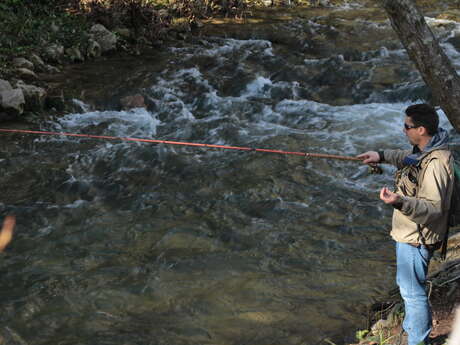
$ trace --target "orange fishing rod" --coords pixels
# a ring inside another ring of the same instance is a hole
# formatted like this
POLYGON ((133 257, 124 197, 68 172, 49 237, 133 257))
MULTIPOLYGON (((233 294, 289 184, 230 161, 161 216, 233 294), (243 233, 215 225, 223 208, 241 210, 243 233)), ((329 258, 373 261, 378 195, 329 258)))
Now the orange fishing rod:
POLYGON ((275 154, 293 155, 306 157, 310 157, 331 159, 355 161, 362 161, 362 159, 356 157, 327 154, 301 152, 277 150, 256 148, 233 146, 208 144, 187 142, 173 141, 137 138, 96 135, 45 131, 28 130, 10 129, 0 129, 0 132, 8 133, 33 134, 39 135, 60 136, 87 138, 109 140, 113 140, 137 142, 153 143, 158 144, 177 145, 199 147, 234 150, 254 152, 277 153, 275 154))

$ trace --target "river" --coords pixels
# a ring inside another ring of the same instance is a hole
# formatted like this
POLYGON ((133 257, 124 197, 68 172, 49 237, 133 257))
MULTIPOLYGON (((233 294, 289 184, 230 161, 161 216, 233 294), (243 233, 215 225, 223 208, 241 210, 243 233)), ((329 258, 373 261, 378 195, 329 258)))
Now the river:
MULTIPOLYGON (((0 344, 163 344, 282 345, 321 344, 328 338, 339 344, 352 337, 356 329, 365 327, 365 307, 394 287, 394 245, 388 233, 392 210, 377 200, 380 187, 392 185, 393 168, 383 165, 383 175, 369 174, 367 167, 357 163, 261 153, 76 138, 1 134, 0 146, 0 185, 2 189, 0 211, 18 215, 16 239, 0 259, 0 344)), ((401 46, 373 48, 354 60, 343 55, 306 57, 263 38, 202 37, 167 48, 155 55, 161 63, 133 58, 119 62, 135 76, 150 107, 129 110, 99 109, 76 98, 81 111, 54 117, 40 126, 44 130, 168 140, 334 154, 356 155, 367 150, 409 147, 403 132, 404 109, 427 93, 416 73, 407 67, 401 72, 404 82, 376 87, 370 72, 383 66, 410 66, 401 46)), ((442 44, 455 64, 460 54, 449 43, 442 44)), ((454 143, 459 141, 441 110, 441 126, 450 130, 454 143)))

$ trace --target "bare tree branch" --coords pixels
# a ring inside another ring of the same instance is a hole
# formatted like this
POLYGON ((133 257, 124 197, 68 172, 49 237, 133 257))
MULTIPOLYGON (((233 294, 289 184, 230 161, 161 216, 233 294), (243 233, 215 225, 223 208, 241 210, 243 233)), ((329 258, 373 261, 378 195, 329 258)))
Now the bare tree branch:
POLYGON ((443 110, 454 128, 460 133, 460 79, 449 59, 440 46, 436 38, 424 19, 423 15, 416 6, 414 0, 380 0, 380 2, 387 13, 390 19, 393 28, 407 51, 410 58, 415 64, 422 76, 425 82, 430 88, 436 102, 443 110))

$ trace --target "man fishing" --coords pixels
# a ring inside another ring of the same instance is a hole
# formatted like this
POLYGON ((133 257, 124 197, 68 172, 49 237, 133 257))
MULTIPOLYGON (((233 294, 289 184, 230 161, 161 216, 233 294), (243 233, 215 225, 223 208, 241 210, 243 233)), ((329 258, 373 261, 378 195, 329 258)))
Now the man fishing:
POLYGON ((0 252, 2 252, 11 241, 13 236, 14 227, 15 227, 16 220, 15 216, 10 215, 5 217, 2 228, 0 231, 0 252))
POLYGON ((395 165, 398 169, 395 176, 395 190, 393 191, 385 187, 380 190, 380 199, 394 208, 391 235, 396 242, 396 254, 397 270, 396 279, 405 307, 405 315, 402 327, 408 337, 408 345, 428 344, 432 325, 431 311, 425 285, 429 263, 434 250, 440 247, 448 226, 448 213, 454 184, 453 165, 453 158, 447 146, 448 134, 444 129, 438 127, 439 121, 435 108, 427 104, 414 104, 405 109, 404 132, 412 146, 412 150, 399 150, 369 151, 358 156, 366 164, 383 162, 395 165))

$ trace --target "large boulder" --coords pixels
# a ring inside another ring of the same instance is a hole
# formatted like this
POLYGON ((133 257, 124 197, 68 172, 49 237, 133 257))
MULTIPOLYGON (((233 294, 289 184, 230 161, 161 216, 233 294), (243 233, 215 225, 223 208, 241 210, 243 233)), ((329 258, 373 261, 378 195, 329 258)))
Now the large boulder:
POLYGON ((93 39, 100 45, 102 53, 104 53, 116 49, 117 42, 117 38, 115 34, 110 31, 100 24, 96 24, 91 27, 90 32, 93 39))
POLYGON ((22 115, 24 111, 25 101, 23 92, 20 88, 13 89, 10 83, 4 80, 0 80, 0 119, 4 119, 8 117, 16 117, 22 115))
POLYGON ((29 85, 22 82, 19 82, 17 85, 18 88, 22 90, 24 97, 25 101, 25 105, 24 109, 28 111, 38 111, 43 110, 47 93, 45 89, 38 87, 34 85, 29 85))

